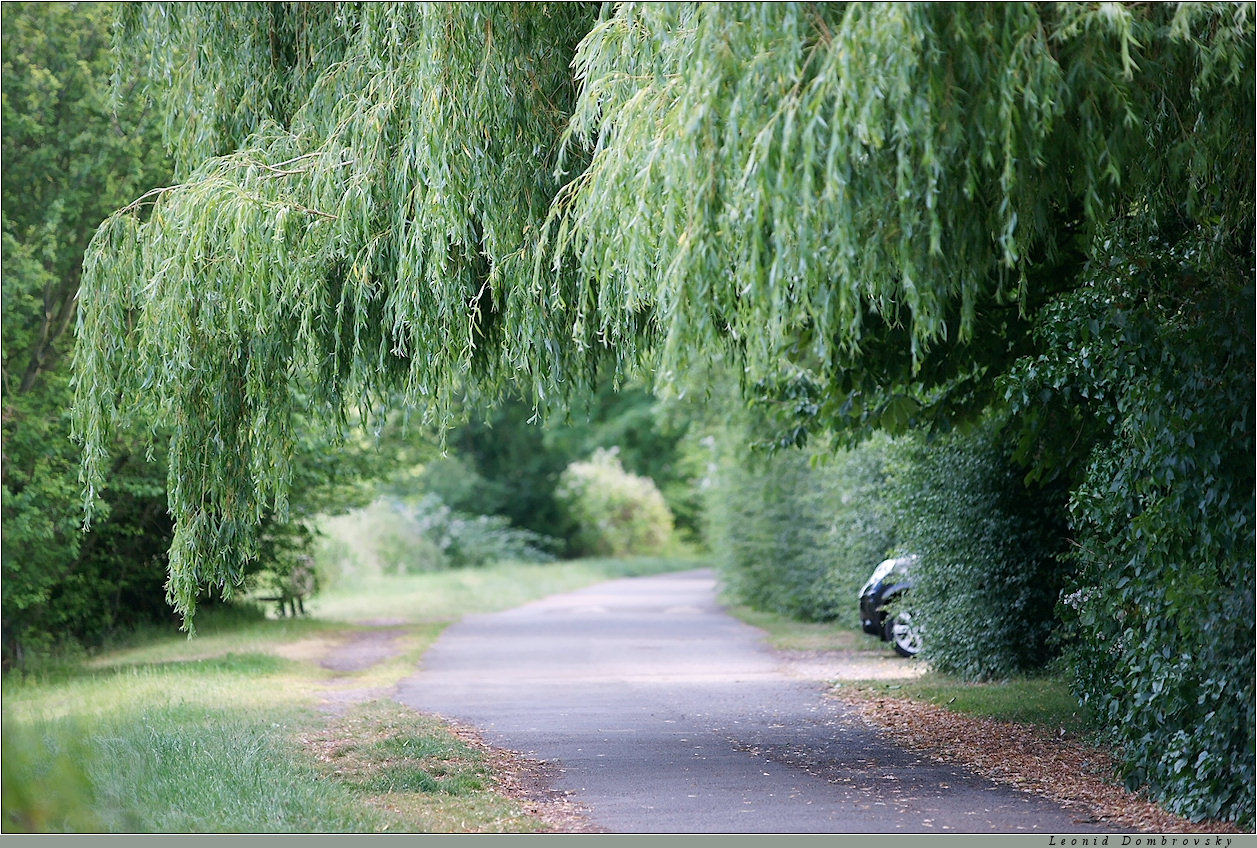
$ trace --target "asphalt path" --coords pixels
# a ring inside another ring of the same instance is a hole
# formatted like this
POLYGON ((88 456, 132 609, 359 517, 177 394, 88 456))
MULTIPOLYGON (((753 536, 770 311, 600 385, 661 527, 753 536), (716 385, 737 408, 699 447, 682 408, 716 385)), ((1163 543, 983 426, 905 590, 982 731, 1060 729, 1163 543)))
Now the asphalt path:
POLYGON ((411 707, 475 727, 487 742, 553 764, 559 775, 556 787, 587 809, 595 826, 615 833, 852 833, 917 832, 1062 834, 1100 832, 1082 814, 890 745, 838 701, 825 695, 822 682, 793 677, 757 631, 726 614, 717 603, 713 572, 699 571, 611 581, 499 613, 471 616, 448 628, 425 655, 418 673, 400 684, 397 697, 411 707))

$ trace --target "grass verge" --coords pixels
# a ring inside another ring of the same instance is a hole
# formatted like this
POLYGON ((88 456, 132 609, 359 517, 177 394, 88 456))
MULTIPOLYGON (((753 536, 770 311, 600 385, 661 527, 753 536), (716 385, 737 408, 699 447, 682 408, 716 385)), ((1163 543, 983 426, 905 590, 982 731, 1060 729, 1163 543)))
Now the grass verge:
POLYGON ((392 701, 380 700, 357 704, 305 740, 315 755, 321 776, 348 788, 361 802, 385 815, 390 820, 378 829, 446 833, 478 832, 525 833, 544 831, 547 825, 516 801, 501 794, 499 781, 483 751, 455 736, 437 719, 415 713, 392 701))
POLYGON ((1062 730, 1072 735, 1086 735, 1091 725, 1087 715, 1063 679, 1051 676, 1011 679, 997 682, 967 683, 933 671, 917 677, 898 680, 858 681, 841 681, 835 684, 833 692, 838 697, 857 698, 873 696, 889 696, 933 704, 961 714, 1021 724, 1036 725, 1058 732, 1062 730))
POLYGON ((508 797, 482 752, 433 719, 412 712, 379 695, 408 674, 445 625, 469 613, 502 609, 607 579, 699 567, 695 560, 588 560, 530 567, 507 563, 484 569, 376 579, 360 586, 341 586, 314 605, 310 618, 274 619, 238 611, 213 611, 198 620, 198 637, 150 631, 90 660, 5 676, 3 683, 3 792, 0 820, 4 832, 312 833, 317 832, 525 832, 545 830, 547 825, 525 804, 508 797), (387 628, 389 651, 347 671, 326 669, 319 661, 363 632, 387 628), (331 693, 347 695, 335 710, 321 704, 331 693))
MULTIPOLYGON (((836 696, 849 698, 894 697, 933 704, 957 713, 1003 721, 1042 726, 1056 732, 1063 729, 1068 733, 1085 735, 1090 725, 1089 718, 1062 678, 1048 675, 982 683, 969 683, 934 671, 921 675, 906 674, 903 678, 883 680, 848 680, 836 682, 833 692, 836 696)), ((874 637, 836 624, 799 622, 775 613, 759 611, 742 606, 730 606, 729 611, 743 621, 764 631, 770 646, 783 651, 833 651, 888 654, 890 650, 887 645, 874 637)))

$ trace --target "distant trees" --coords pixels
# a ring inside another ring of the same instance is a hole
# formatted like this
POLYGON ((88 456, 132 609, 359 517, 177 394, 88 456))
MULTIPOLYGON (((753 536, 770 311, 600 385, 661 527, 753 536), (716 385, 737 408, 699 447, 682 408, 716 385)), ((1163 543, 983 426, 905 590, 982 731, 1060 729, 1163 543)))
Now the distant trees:
POLYGON ((596 450, 614 450, 627 473, 648 477, 660 488, 679 530, 695 539, 699 533, 699 504, 694 487, 698 472, 689 446, 683 442, 689 422, 669 419, 654 396, 640 387, 612 388, 609 384, 600 386, 586 402, 579 403, 569 416, 542 423, 535 419, 533 406, 514 396, 486 410, 470 411, 467 420, 451 428, 444 442, 449 455, 426 462, 420 479, 393 486, 400 493, 404 486, 438 495, 449 506, 467 512, 505 516, 515 525, 556 539, 560 553, 577 554, 582 548, 574 542, 577 529, 572 511, 557 496, 561 476, 572 463, 588 461, 596 450))

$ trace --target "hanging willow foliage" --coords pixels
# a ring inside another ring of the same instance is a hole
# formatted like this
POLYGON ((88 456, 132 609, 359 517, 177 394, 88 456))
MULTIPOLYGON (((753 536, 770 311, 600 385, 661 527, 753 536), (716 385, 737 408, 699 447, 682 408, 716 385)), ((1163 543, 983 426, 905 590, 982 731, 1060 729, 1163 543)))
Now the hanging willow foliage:
POLYGON ((463 396, 490 396, 508 382, 529 387, 542 405, 582 392, 605 355, 617 374, 652 371, 661 387, 679 387, 717 351, 742 361, 748 386, 801 377, 819 393, 813 417, 833 424, 887 390, 926 399, 969 391, 1016 354, 1027 335, 1026 313, 1075 278, 1096 224, 1134 209, 1210 210, 1243 232, 1252 227, 1252 8, 1241 5, 1170 8, 1001 4, 624 4, 603 9, 587 4, 152 4, 136 4, 119 29, 127 61, 144 69, 165 114, 180 181, 144 196, 103 223, 87 255, 78 331, 75 423, 89 508, 106 474, 109 433, 118 425, 160 419, 171 428, 169 499, 178 526, 170 563, 169 599, 189 622, 201 589, 230 593, 253 549, 253 529, 266 508, 283 509, 291 473, 293 415, 308 410, 338 423, 399 398, 445 421, 463 396))
POLYGON ((312 409, 331 421, 383 407, 394 390, 438 419, 450 415, 459 394, 495 387, 502 379, 547 381, 572 369, 563 276, 541 286, 534 281, 530 223, 543 219, 557 185, 552 173, 574 89, 568 64, 591 13, 581 6, 367 4, 324 12, 299 4, 288 7, 151 6, 147 19, 129 21, 140 45, 180 44, 188 54, 154 49, 151 78, 172 78, 170 142, 186 175, 178 185, 152 191, 104 222, 88 252, 78 329, 76 434, 83 442, 88 505, 103 484, 109 431, 123 423, 159 418, 172 428, 168 491, 177 529, 170 557, 169 600, 189 621, 198 592, 210 586, 229 596, 255 549, 254 529, 265 509, 285 510, 296 413, 312 409), (275 26, 277 17, 315 18, 314 31, 329 39, 325 54, 300 25, 275 26), (293 110, 289 88, 304 94, 293 110))
POLYGON ((583 86, 564 141, 591 163, 561 191, 549 222, 547 247, 591 277, 583 312, 616 344, 635 336, 630 315, 648 303, 654 311, 664 380, 691 372, 715 347, 732 343, 744 357, 749 384, 796 373, 818 388, 831 422, 889 386, 914 388, 918 400, 951 388, 950 402, 1023 349, 1026 315, 1075 281, 1098 223, 1141 208, 1191 217, 1220 214, 1239 233, 1252 226, 1252 8, 1232 7, 1136 9, 1117 4, 873 4, 621 4, 583 40, 574 67, 583 86))

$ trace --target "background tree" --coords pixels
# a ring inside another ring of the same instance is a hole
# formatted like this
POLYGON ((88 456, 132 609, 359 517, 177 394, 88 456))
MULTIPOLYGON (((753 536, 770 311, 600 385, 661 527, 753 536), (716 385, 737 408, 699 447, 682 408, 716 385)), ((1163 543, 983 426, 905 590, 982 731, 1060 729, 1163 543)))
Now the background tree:
POLYGON ((154 111, 123 90, 111 100, 110 6, 12 3, 2 8, 4 169, 0 189, 3 224, 3 554, 4 658, 6 665, 57 640, 78 637, 92 642, 126 623, 169 617, 163 590, 172 525, 166 511, 163 465, 144 463, 144 448, 122 433, 112 443, 111 476, 96 534, 83 537, 77 452, 69 438, 70 374, 68 369, 84 249, 100 221, 145 188, 163 180, 169 167, 159 147, 154 111))
POLYGON ((396 495, 417 487, 437 495, 452 508, 472 513, 505 516, 515 525, 553 538, 563 545, 575 530, 571 516, 555 496, 560 477, 572 462, 588 460, 597 449, 614 449, 628 473, 650 478, 660 489, 683 534, 696 540, 699 533, 699 506, 694 483, 700 472, 687 441, 688 421, 662 408, 656 398, 642 387, 616 387, 604 382, 586 402, 576 402, 569 415, 544 422, 537 420, 534 405, 514 396, 490 408, 470 413, 467 422, 454 426, 443 439, 448 455, 427 462, 419 479, 391 486, 396 495))

